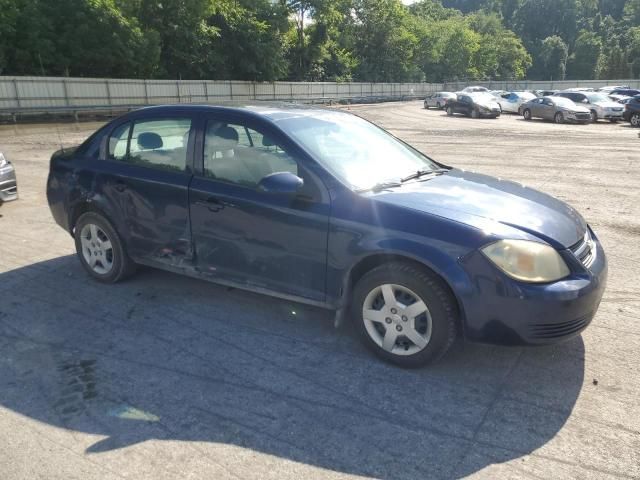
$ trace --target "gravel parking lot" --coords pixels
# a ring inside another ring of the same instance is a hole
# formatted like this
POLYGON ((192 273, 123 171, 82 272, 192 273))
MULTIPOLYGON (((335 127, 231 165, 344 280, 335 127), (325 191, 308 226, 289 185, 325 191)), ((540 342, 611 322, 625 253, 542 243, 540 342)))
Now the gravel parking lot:
POLYGON ((382 363, 366 352, 349 328, 334 329, 330 312, 148 269, 123 284, 105 286, 91 281, 75 259, 72 239, 53 222, 46 203, 45 186, 50 154, 61 145, 77 144, 98 127, 98 123, 0 126, 0 150, 14 163, 18 176, 20 200, 0 207, 0 479, 287 479, 375 477, 384 479, 479 478, 530 478, 579 479, 640 478, 640 282, 640 138, 628 124, 559 125, 507 115, 495 120, 473 120, 422 109, 420 101, 349 107, 352 111, 373 120, 435 158, 452 165, 522 182, 561 198, 579 209, 600 236, 610 260, 609 285, 597 316, 582 336, 557 346, 541 348, 505 348, 458 343, 441 363, 421 370, 404 371, 382 363))

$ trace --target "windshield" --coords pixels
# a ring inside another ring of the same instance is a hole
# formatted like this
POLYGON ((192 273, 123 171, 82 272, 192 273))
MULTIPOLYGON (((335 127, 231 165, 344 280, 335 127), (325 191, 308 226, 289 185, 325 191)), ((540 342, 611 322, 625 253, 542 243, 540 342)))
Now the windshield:
POLYGON ((590 103, 603 102, 611 102, 611 99, 607 96, 603 94, 599 93, 595 93, 591 94, 586 95, 590 103))
POLYGON ((322 111, 306 112, 302 111, 276 122, 284 131, 296 140, 312 154, 320 163, 341 180, 356 189, 368 189, 379 183, 396 180, 421 170, 439 170, 439 166, 422 154, 401 142, 380 128, 354 115, 341 112, 322 111))
POLYGON ((558 106, 568 108, 574 108, 576 107, 575 103, 571 100, 567 98, 554 96, 552 99, 555 105, 558 106))

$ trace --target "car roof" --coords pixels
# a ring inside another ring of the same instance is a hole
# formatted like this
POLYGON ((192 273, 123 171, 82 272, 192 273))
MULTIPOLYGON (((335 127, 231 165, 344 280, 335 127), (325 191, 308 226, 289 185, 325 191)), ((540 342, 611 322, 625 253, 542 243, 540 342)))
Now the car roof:
POLYGON ((121 118, 145 116, 145 114, 156 116, 190 113, 190 114, 207 113, 241 113, 256 118, 260 118, 269 121, 276 122, 281 119, 297 116, 311 116, 328 112, 350 114, 346 111, 305 104, 265 101, 255 101, 251 102, 228 102, 217 104, 179 104, 148 106, 133 111, 121 118))

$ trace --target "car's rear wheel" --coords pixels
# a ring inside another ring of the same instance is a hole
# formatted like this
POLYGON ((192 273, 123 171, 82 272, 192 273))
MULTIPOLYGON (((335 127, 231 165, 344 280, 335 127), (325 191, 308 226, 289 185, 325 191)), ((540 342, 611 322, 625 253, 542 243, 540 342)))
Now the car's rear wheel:
POLYGON ((555 124, 556 123, 560 124, 564 123, 564 115, 561 113, 563 112, 557 112, 554 117, 555 124))
POLYGON ((424 109, 428 109, 429 108, 427 103, 425 100, 424 105, 424 109))
POLYGON ((76 251, 83 266, 90 275, 97 280, 106 283, 114 283, 127 277, 135 271, 135 265, 127 254, 120 238, 110 222, 101 215, 94 212, 89 212, 80 216, 76 223, 74 232, 76 251))
POLYGON ((636 127, 640 127, 640 113, 634 113, 630 118, 630 122, 631 126, 636 127))
POLYGON ((595 110, 591 110, 590 114, 591 116, 591 121, 592 123, 596 123, 598 120, 598 116, 596 111, 595 110))
POLYGON ((532 119, 531 111, 529 109, 525 109, 523 112, 523 115, 524 119, 528 121, 532 119))
POLYGON ((438 103, 436 105, 437 109, 442 109, 442 106, 440 102, 436 102, 438 103))
POLYGON ((411 368, 423 366, 442 357, 454 342, 456 335, 456 313, 455 300, 437 276, 429 271, 407 263, 388 263, 371 270, 361 278, 354 290, 353 317, 357 329, 365 344, 383 359, 403 367, 411 368))
POLYGON ((454 112, 452 107, 450 106, 449 105, 446 109, 446 112, 448 116, 453 116, 454 112))

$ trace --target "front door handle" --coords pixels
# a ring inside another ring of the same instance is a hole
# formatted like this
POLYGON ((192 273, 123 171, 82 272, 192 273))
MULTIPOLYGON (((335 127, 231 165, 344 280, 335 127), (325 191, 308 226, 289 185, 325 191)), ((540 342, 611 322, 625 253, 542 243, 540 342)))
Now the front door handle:
POLYGON ((125 191, 127 187, 125 182, 122 180, 117 180, 114 188, 119 192, 123 192, 125 191))
POLYGON ((207 208, 213 212, 217 212, 221 210, 226 207, 233 207, 233 204, 215 197, 208 197, 205 201, 201 200, 196 202, 197 205, 203 206, 207 208))

